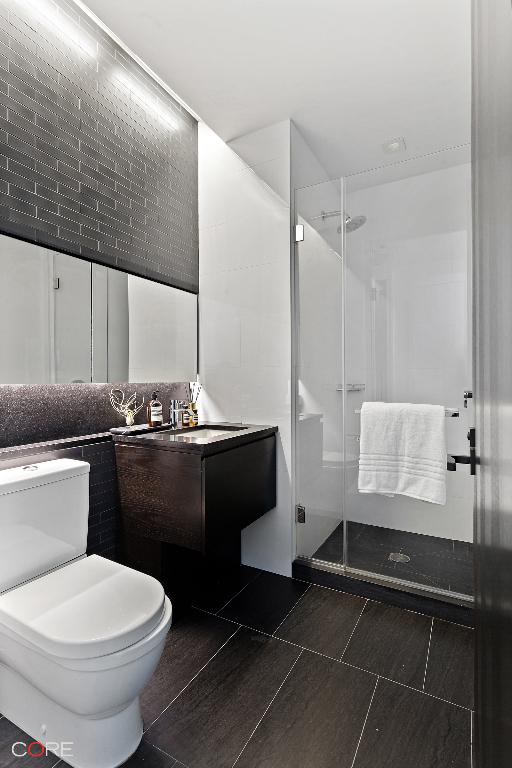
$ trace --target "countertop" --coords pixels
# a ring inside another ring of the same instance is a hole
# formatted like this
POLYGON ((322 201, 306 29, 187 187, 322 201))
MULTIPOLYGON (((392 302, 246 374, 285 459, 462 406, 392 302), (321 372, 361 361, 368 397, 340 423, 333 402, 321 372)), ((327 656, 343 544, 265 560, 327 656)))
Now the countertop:
POLYGON ((198 454, 205 456, 221 452, 268 437, 277 433, 279 429, 275 426, 242 424, 226 422, 220 423, 206 422, 194 427, 173 430, 167 425, 154 429, 134 428, 121 434, 117 433, 112 434, 112 439, 118 444, 138 445, 156 449, 198 454), (203 429, 219 430, 219 434, 193 440, 193 433, 203 429))

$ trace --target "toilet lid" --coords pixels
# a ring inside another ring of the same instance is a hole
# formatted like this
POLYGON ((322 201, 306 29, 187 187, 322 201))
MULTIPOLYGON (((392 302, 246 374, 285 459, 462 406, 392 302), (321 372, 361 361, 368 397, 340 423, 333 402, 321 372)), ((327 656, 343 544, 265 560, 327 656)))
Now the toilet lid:
POLYGON ((44 652, 62 658, 94 658, 115 652, 134 644, 148 634, 156 627, 163 615, 165 595, 162 585, 152 577, 96 555, 92 555, 62 567, 0 596, 0 622, 44 652))

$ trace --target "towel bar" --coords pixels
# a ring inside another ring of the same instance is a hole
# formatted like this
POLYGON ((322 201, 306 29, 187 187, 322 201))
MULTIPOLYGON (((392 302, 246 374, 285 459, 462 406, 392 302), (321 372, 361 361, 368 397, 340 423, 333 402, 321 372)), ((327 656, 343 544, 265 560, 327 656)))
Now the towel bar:
MULTIPOLYGON (((459 409, 447 408, 445 408, 445 416, 448 417, 458 417, 460 416, 459 409)), ((353 413, 359 414, 361 413, 361 409, 356 409, 353 413)))
POLYGON ((340 385, 336 387, 336 391, 345 391, 349 392, 360 391, 365 391, 366 385, 362 383, 360 384, 347 383, 346 385, 340 385))

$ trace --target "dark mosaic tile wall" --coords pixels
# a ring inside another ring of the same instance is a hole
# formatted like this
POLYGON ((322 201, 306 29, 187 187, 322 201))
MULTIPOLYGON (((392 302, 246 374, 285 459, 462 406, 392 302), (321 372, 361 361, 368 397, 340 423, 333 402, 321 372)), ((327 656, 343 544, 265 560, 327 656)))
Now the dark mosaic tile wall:
POLYGON ((73 3, 62 0, 44 0, 44 15, 25 0, 0 0, 0 231, 49 247, 195 292, 198 288, 197 138, 197 122, 73 3))

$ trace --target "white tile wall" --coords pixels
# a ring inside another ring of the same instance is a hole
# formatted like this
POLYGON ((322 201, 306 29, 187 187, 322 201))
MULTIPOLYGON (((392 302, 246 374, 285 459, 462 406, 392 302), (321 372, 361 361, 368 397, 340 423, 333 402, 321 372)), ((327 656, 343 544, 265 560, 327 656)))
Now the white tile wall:
POLYGON ((465 465, 447 474, 447 505, 440 507, 406 498, 388 499, 376 496, 361 496, 357 491, 357 467, 359 419, 353 412, 365 398, 401 402, 428 402, 461 409, 459 419, 446 419, 447 451, 464 454, 468 452, 467 432, 473 421, 473 408, 463 409, 463 391, 471 386, 470 243, 470 166, 460 165, 451 168, 351 192, 348 181, 347 208, 353 214, 366 214, 367 224, 346 238, 346 361, 348 377, 366 382, 367 389, 362 398, 356 393, 347 396, 347 446, 348 459, 346 509, 348 519, 425 534, 470 541, 473 536, 473 503, 474 481, 465 465), (374 310, 378 313, 372 327, 372 287, 377 289, 374 310))
POLYGON ((290 132, 292 127, 289 119, 280 122, 235 139, 229 142, 229 146, 236 152, 239 157, 286 202, 290 203, 290 132))
MULTIPOLYGON (((200 376, 204 389, 200 402, 201 416, 212 419, 278 425, 278 506, 243 532, 242 553, 244 563, 282 574, 291 574, 293 525, 291 503, 291 399, 290 252, 289 203, 275 192, 229 147, 204 124, 199 125, 200 317, 200 376)), ((272 178, 289 178, 289 147, 283 139, 284 129, 282 124, 277 131, 267 131, 268 147, 262 133, 258 132, 252 144, 249 136, 239 143, 256 166, 273 164, 272 178)))

